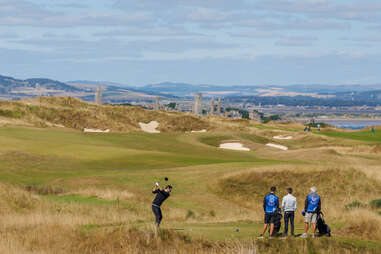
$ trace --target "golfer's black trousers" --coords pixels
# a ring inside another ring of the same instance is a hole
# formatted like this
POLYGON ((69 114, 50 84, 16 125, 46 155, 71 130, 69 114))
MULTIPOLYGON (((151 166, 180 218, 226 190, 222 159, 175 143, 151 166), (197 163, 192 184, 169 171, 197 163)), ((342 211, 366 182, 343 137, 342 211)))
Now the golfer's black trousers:
POLYGON ((294 212, 290 211, 291 212, 285 212, 284 215, 284 221, 285 225, 284 228, 284 232, 283 232, 286 236, 288 233, 288 223, 290 220, 291 228, 291 235, 294 235, 294 212))
POLYGON ((160 225, 160 223, 162 219, 162 214, 161 210, 159 206, 152 205, 152 210, 155 216, 156 220, 156 224, 159 225, 160 225))

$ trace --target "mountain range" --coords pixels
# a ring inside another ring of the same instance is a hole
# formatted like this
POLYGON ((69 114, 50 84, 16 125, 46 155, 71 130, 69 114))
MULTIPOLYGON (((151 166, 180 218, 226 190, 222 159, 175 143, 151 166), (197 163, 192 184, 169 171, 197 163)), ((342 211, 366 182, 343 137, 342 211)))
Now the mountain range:
POLYGON ((0 99, 11 100, 17 100, 41 95, 44 96, 69 96, 78 97, 87 101, 93 101, 95 91, 98 86, 102 87, 103 98, 104 102, 117 103, 132 101, 152 101, 156 95, 166 99, 185 98, 193 97, 195 93, 202 93, 204 97, 219 97, 242 98, 242 100, 246 100, 251 97, 260 98, 291 98, 294 100, 305 100, 309 98, 316 100, 322 100, 322 105, 326 99, 351 101, 355 100, 363 102, 370 101, 376 103, 381 102, 381 85, 306 85, 300 84, 284 86, 274 85, 275 86, 253 85, 232 85, 228 86, 203 84, 199 85, 184 83, 165 82, 137 87, 114 82, 104 81, 96 81, 80 80, 63 82, 45 78, 21 79, 0 75, 0 99))

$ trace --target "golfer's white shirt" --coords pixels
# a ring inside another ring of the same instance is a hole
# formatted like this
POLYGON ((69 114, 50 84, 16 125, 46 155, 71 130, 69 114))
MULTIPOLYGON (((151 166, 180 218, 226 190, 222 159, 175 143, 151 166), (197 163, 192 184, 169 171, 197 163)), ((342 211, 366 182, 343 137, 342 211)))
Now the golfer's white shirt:
POLYGON ((287 195, 283 197, 282 202, 282 209, 284 212, 295 211, 297 207, 297 201, 295 197, 291 194, 287 194, 287 195))

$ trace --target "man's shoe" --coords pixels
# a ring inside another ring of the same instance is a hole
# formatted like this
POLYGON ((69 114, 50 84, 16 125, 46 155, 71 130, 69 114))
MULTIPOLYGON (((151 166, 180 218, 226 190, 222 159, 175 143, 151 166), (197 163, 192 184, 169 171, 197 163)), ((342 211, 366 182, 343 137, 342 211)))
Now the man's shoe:
POLYGON ((304 233, 299 237, 303 238, 307 238, 307 234, 305 233, 304 233))
POLYGON ((315 234, 312 234, 311 237, 314 238, 315 238, 315 234))
POLYGON ((265 237, 261 234, 256 238, 261 239, 263 239, 265 237))

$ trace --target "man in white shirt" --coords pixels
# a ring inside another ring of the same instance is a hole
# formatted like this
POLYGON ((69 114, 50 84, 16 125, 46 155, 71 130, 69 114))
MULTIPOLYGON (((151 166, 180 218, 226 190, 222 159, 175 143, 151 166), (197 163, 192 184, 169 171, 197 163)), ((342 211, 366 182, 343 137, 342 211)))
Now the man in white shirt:
POLYGON ((287 236, 288 234, 288 221, 290 221, 291 227, 291 235, 294 236, 294 217, 295 211, 297 207, 297 202, 296 198, 292 195, 292 188, 288 187, 286 190, 288 194, 282 198, 282 209, 284 213, 284 220, 285 224, 284 229, 283 236, 287 236))

